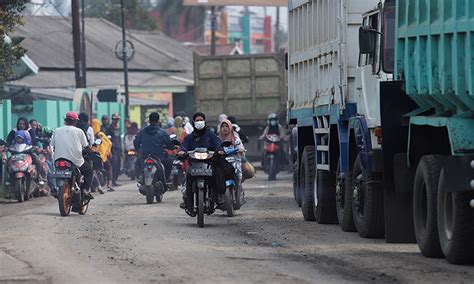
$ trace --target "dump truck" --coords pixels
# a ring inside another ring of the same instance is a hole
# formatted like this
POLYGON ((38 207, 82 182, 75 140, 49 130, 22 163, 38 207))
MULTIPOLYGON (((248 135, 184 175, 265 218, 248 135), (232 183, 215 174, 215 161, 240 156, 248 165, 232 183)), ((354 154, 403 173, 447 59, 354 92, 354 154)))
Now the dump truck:
POLYGON ((451 263, 474 263, 474 111, 474 75, 472 69, 474 58, 474 29, 471 22, 474 17, 474 7, 470 1, 408 0, 336 0, 289 0, 289 32, 287 120, 295 126, 294 139, 296 145, 293 182, 295 199, 300 206, 305 220, 321 223, 339 223, 343 231, 356 231, 364 238, 384 238, 391 243, 417 242, 422 254, 428 257, 445 257, 451 263))
POLYGON ((195 109, 206 114, 208 125, 216 127, 219 114, 232 115, 236 117, 239 125, 249 137, 251 142, 246 145, 249 157, 256 159, 262 155, 257 152, 257 137, 262 134, 269 113, 280 113, 283 121, 285 120, 287 95, 285 61, 284 54, 261 54, 217 56, 202 56, 194 53, 194 77, 195 109))

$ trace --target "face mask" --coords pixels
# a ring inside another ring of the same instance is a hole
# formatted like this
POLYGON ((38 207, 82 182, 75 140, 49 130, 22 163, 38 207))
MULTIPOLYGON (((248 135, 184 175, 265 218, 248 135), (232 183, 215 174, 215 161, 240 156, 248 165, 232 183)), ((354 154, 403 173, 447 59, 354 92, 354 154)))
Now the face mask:
POLYGON ((272 120, 271 119, 270 124, 273 126, 277 125, 277 121, 276 120, 272 120))
POLYGON ((205 127, 205 121, 196 121, 195 123, 194 121, 195 127, 196 129, 201 130, 205 127))

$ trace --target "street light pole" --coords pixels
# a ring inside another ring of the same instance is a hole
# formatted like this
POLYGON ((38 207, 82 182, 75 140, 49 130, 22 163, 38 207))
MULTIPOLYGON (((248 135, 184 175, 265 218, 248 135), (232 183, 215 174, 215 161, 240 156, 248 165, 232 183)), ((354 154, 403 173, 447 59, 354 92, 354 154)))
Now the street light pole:
POLYGON ((125 11, 124 0, 121 0, 121 13, 122 35, 122 49, 123 63, 124 73, 125 95, 125 116, 128 120, 129 116, 129 92, 128 73, 128 69, 127 48, 126 36, 125 21, 125 11))

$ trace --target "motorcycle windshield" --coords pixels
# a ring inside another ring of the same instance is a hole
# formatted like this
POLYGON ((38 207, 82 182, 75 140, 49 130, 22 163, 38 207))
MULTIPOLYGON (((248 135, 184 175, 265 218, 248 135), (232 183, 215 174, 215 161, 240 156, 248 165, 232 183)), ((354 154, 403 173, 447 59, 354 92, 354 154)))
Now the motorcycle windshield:
POLYGON ((11 150, 15 152, 20 153, 24 152, 32 148, 32 146, 25 144, 17 144, 17 143, 13 145, 10 148, 11 150))

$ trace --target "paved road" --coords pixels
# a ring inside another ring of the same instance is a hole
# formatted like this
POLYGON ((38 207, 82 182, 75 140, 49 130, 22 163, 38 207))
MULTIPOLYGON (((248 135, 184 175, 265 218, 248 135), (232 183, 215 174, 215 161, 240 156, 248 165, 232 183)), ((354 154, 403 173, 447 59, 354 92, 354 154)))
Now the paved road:
POLYGON ((178 206, 181 197, 177 191, 166 194, 163 204, 145 205, 145 198, 138 193, 134 184, 125 185, 116 192, 97 197, 92 203, 86 216, 72 215, 66 218, 60 218, 55 200, 47 198, 38 199, 22 204, 0 204, 0 283, 148 283, 152 282, 169 283, 189 282, 198 283, 287 283, 396 282, 472 282, 474 278, 474 267, 449 265, 444 260, 423 258, 419 253, 416 245, 401 245, 387 244, 382 240, 368 240, 359 238, 356 233, 343 233, 337 225, 319 225, 302 221, 301 213, 292 198, 290 175, 283 175, 278 181, 268 182, 261 176, 246 183, 248 202, 235 218, 226 218, 222 212, 206 218, 207 227, 197 228, 195 219, 188 217, 178 206))

